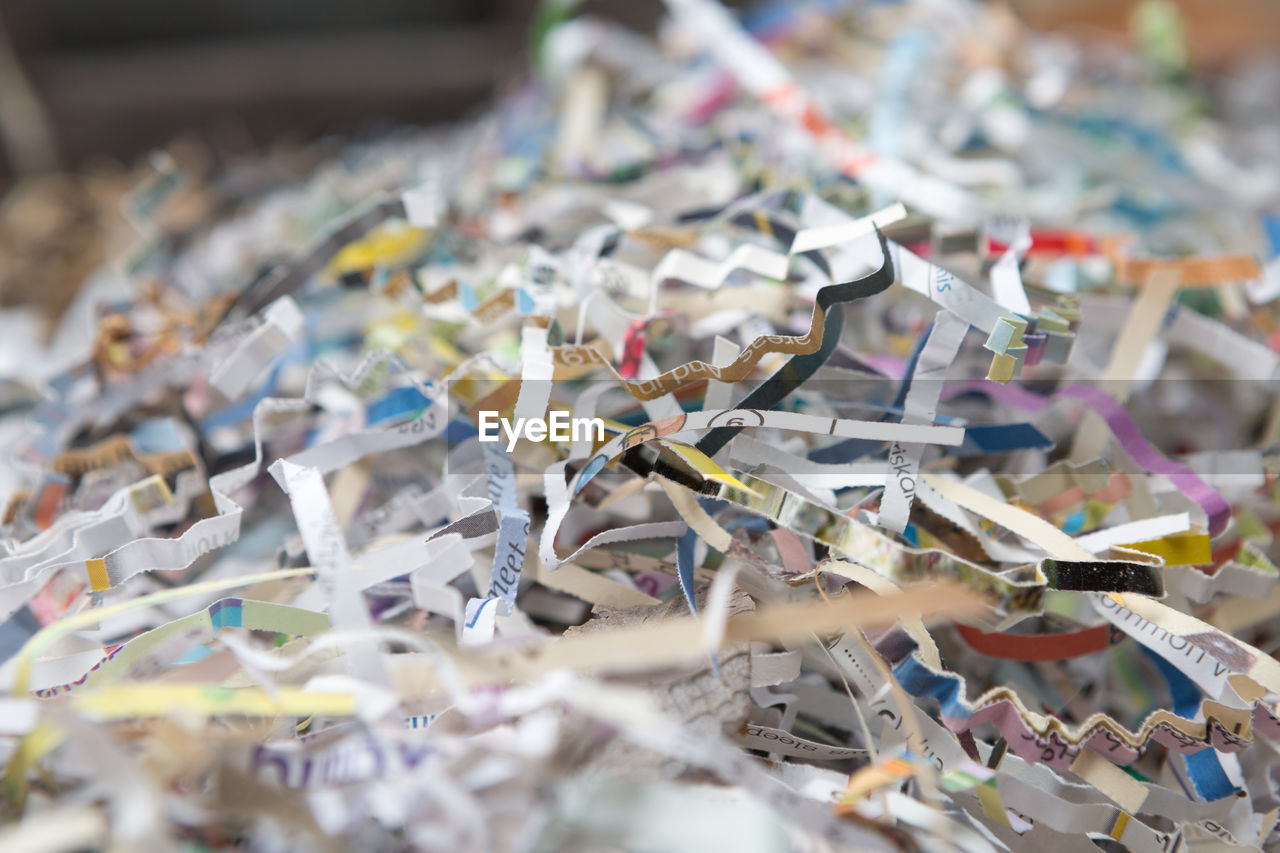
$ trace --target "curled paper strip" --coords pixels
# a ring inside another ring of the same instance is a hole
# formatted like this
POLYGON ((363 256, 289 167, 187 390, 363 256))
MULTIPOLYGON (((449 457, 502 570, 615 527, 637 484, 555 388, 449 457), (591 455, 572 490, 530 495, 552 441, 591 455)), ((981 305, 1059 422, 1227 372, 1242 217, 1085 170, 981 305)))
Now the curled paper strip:
MULTIPOLYGON (((817 292, 808 333, 801 336, 764 336, 754 339, 728 366, 719 367, 700 361, 694 361, 673 369, 651 379, 636 382, 625 379, 596 348, 578 346, 553 348, 555 364, 566 367, 578 367, 598 364, 606 367, 632 396, 640 400, 653 400, 699 381, 736 382, 746 378, 753 367, 765 356, 775 353, 803 355, 817 352, 824 342, 828 310, 835 305, 869 297, 892 285, 893 273, 885 238, 876 231, 885 260, 880 269, 863 278, 848 282, 828 284, 817 292)), ((868 221, 865 230, 869 233, 875 226, 868 221)))
POLYGON ((1029 611, 1039 610, 1044 589, 1083 591, 1098 590, 1132 591, 1150 595, 1162 595, 1163 587, 1158 565, 1112 561, 1044 559, 1021 570, 1022 577, 1009 573, 998 573, 940 551, 924 551, 901 546, 869 526, 818 505, 780 487, 749 476, 741 477, 746 490, 723 484, 715 496, 765 516, 802 535, 821 541, 853 560, 891 578, 912 579, 951 574, 991 598, 1001 609, 1029 611))

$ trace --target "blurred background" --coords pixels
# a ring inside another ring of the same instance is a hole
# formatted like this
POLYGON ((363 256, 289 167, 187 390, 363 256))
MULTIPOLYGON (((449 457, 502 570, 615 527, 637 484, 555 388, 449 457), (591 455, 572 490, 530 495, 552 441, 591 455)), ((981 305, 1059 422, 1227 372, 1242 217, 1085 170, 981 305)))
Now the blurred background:
MULTIPOLYGON (((17 174, 80 167, 107 159, 127 161, 188 131, 253 144, 354 129, 375 120, 419 123, 455 118, 481 105, 499 83, 516 75, 526 63, 526 37, 539 0, 225 0, 177 3, 165 0, 0 0, 0 24, 6 44, 0 67, 0 104, 6 144, 0 155, 0 190, 10 185, 17 174)), ((1193 62, 1206 69, 1280 48, 1280 3, 1262 0, 1180 0, 1193 62)), ((1123 0, 1013 0, 1014 11, 1033 27, 1066 31, 1085 38, 1127 39, 1132 4, 1123 0)), ((661 0, 591 0, 582 8, 651 32, 662 12, 661 0)))
MULTIPOLYGON (((88 227, 135 177, 148 152, 186 137, 203 140, 225 151, 255 151, 335 133, 367 132, 380 126, 448 120, 479 111, 502 83, 515 77, 528 62, 526 45, 539 0, 205 0, 196 3, 155 0, 0 0, 0 251, 0 305, 27 304, 55 313, 66 298, 62 290, 102 260, 101 237, 88 227)), ((1203 73, 1280 51, 1280 2, 1269 0, 1180 0, 1192 64, 1203 73)), ((1014 13, 1034 28, 1062 31, 1084 39, 1128 40, 1133 3, 1116 0, 1011 0, 1014 13)), ((664 9, 659 0, 589 0, 583 9, 652 32, 664 9)))
MULTIPOLYGON (((25 76, 36 114, 21 117, 46 123, 48 137, 28 151, 9 142, 4 153, 4 179, 11 181, 14 174, 60 167, 76 168, 107 158, 128 160, 187 131, 253 144, 351 129, 375 119, 403 122, 425 122, 456 117, 485 100, 497 81, 520 70, 524 36, 537 0, 323 0, 218 0, 214 2, 173 3, 168 0, 3 0, 0 10, 10 49, 4 98, 12 112, 22 97, 13 74, 25 76)), ((11 127, 6 114, 6 137, 33 133, 34 128, 11 127)))

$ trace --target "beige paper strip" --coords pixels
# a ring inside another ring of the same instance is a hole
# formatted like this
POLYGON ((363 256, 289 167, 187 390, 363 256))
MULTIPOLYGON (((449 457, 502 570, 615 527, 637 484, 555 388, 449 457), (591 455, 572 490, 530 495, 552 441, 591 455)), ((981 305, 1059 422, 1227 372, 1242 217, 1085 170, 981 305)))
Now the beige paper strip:
MULTIPOLYGON (((1128 399, 1135 372, 1147 348, 1155 339, 1181 282, 1180 268, 1172 266, 1154 266, 1147 274, 1113 348, 1109 362, 1100 379, 1104 390, 1122 404, 1128 399)), ((1109 433, 1101 417, 1091 411, 1087 411, 1077 432, 1070 456, 1072 463, 1081 464, 1100 456, 1106 445, 1109 433)))
POLYGON ((660 604, 658 599, 614 581, 599 573, 590 571, 570 563, 563 564, 554 572, 548 572, 535 555, 536 580, 543 585, 596 605, 617 608, 625 608, 660 604))
MULTIPOLYGON (((459 676, 468 684, 494 683, 515 679, 533 679, 555 670, 626 672, 650 671, 705 660, 703 626, 698 619, 687 617, 582 636, 561 638, 539 648, 490 647, 458 655, 459 676)), ((856 594, 827 602, 813 601, 766 606, 752 612, 731 615, 726 621, 721 648, 765 640, 782 643, 805 641, 814 636, 886 624, 922 614, 951 618, 983 612, 983 601, 962 586, 948 582, 914 588, 897 595, 856 594)), ((388 657, 393 685, 402 697, 435 693, 441 687, 434 666, 419 656, 388 657)))
POLYGON ((1083 749, 1072 764, 1070 770, 1096 788, 1130 814, 1138 814, 1149 792, 1144 785, 1129 775, 1098 753, 1090 749, 1083 749))

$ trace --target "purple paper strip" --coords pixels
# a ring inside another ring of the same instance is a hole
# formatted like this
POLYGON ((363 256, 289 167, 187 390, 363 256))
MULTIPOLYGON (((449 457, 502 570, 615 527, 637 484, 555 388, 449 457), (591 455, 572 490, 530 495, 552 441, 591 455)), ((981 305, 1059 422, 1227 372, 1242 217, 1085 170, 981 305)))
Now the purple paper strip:
POLYGON ((1087 385, 1071 385, 1048 396, 1042 396, 1015 385, 1003 385, 984 379, 957 384, 946 389, 942 398, 948 399, 970 391, 983 393, 1005 404, 1028 411, 1038 411, 1054 400, 1066 397, 1082 401, 1101 417, 1124 450, 1147 471, 1166 476, 1181 492, 1200 506, 1208 516, 1210 535, 1217 536, 1225 529, 1230 518, 1230 506, 1226 499, 1185 464, 1168 458, 1147 441, 1122 405, 1102 390, 1087 385))

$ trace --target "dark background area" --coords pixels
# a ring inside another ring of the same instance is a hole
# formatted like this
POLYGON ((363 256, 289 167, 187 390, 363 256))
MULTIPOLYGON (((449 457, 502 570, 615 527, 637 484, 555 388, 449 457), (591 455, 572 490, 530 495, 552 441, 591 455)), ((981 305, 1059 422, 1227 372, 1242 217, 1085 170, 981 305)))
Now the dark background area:
MULTIPOLYGON (((250 146, 360 128, 375 119, 419 123, 455 118, 487 102, 496 87, 527 65, 526 38, 538 0, 0 0, 0 130, 23 135, 25 144, 0 146, 0 193, 20 174, 81 168, 101 156, 127 162, 185 132, 231 139, 250 146)), ((1261 0, 1178 0, 1190 37, 1192 58, 1203 67, 1280 49, 1280 2, 1261 0)), ((1134 0, 1008 0, 1024 20, 1040 28, 1064 30, 1086 38, 1124 35, 1134 0)), ((650 32, 665 9, 661 0, 587 0, 581 8, 650 32)))
MULTIPOLYGON (((103 156, 128 161, 186 131, 244 138, 246 144, 264 144, 281 138, 302 139, 324 132, 356 129, 372 119, 419 123, 455 118, 487 102, 496 87, 527 64, 526 39, 536 0, 37 0, 0 0, 0 18, 21 72, 0 66, 0 98, 9 99, 8 111, 23 107, 14 76, 26 77, 53 136, 50 146, 35 144, 25 163, 14 164, 12 152, 0 153, 0 189, 19 171, 77 168, 103 156)), ((650 31, 662 10, 659 0, 589 3, 584 8, 650 31)))

